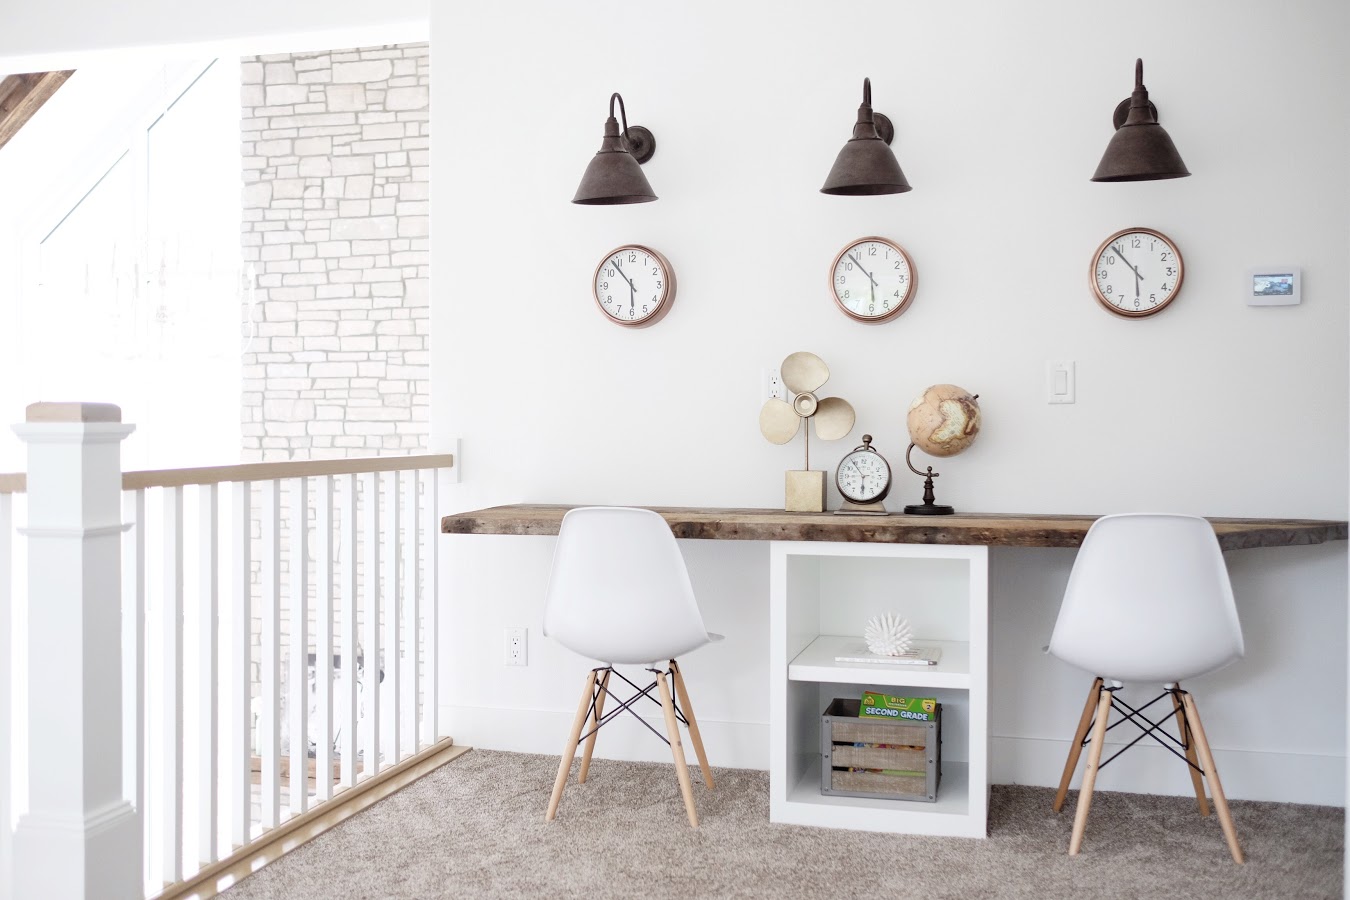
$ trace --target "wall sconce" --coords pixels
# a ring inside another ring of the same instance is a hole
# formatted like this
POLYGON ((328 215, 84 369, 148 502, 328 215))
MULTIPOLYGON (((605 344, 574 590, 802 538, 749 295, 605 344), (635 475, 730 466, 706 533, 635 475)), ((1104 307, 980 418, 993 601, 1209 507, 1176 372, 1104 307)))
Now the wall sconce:
POLYGON ((1171 179, 1190 175, 1169 135, 1158 123, 1156 107, 1149 100, 1142 78, 1142 59, 1136 59, 1135 87, 1131 97, 1121 102, 1114 111, 1113 121, 1116 130, 1091 180, 1095 182, 1120 182, 1171 179))
POLYGON ((907 192, 911 189, 890 146, 895 131, 888 117, 872 111, 870 79, 865 77, 863 97, 852 136, 839 153, 821 192, 834 195, 875 195, 907 192))
POLYGON ((609 205, 648 202, 658 199, 640 168, 654 153, 655 141, 651 131, 641 126, 628 127, 624 102, 617 91, 610 97, 609 116, 605 124, 601 148, 589 162, 572 203, 592 205, 609 205), (622 132, 614 115, 614 106, 617 99, 623 122, 622 132))

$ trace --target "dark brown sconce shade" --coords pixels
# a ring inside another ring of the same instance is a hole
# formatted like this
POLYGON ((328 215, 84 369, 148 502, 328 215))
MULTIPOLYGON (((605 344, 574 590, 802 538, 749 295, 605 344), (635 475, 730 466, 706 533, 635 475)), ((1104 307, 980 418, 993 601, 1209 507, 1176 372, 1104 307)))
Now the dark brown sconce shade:
POLYGON ((1135 87, 1131 97, 1119 104, 1114 113, 1115 131, 1091 180, 1095 182, 1120 182, 1158 180, 1185 177, 1191 174, 1186 168, 1171 138, 1158 122, 1156 108, 1149 100, 1142 76, 1142 59, 1137 59, 1135 87))
POLYGON ((646 202, 658 200, 639 165, 651 158, 655 149, 655 141, 651 131, 640 126, 629 127, 626 120, 626 111, 621 96, 616 92, 610 97, 609 116, 605 124, 602 145, 588 165, 572 202, 587 205, 608 205, 646 202), (623 122, 622 132, 614 115, 614 106, 617 99, 623 122))
POLYGON ((883 115, 874 113, 871 106, 870 78, 865 78, 863 101, 859 108, 853 135, 838 155, 821 192, 833 195, 875 195, 907 192, 911 189, 890 146, 894 131, 889 120, 883 115))

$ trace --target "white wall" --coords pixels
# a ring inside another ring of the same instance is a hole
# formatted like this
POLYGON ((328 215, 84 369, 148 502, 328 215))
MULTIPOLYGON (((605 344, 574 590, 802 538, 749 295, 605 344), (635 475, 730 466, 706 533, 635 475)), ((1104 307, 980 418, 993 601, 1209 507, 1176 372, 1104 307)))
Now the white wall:
MULTIPOLYGON (((1349 62, 1341 48, 1350 13, 1341 2, 1136 4, 1128 11, 1083 3, 999 4, 736 2, 555 4, 437 6, 432 21, 438 130, 434 143, 433 444, 463 436, 463 481, 448 498, 447 511, 516 501, 774 507, 782 503, 782 471, 801 466, 800 445, 770 446, 756 431, 760 371, 800 348, 820 353, 835 373, 823 393, 848 397, 860 415, 854 434, 812 456, 829 467, 868 431, 895 467, 903 468, 905 407, 926 384, 950 380, 981 394, 985 431, 970 451, 941 465, 940 497, 964 510, 1080 513, 1156 509, 1234 516, 1346 517, 1349 62), (1126 322, 1100 310, 1085 284, 1092 250, 1112 231, 1150 225, 1177 240, 1188 268, 1180 299, 1157 318, 1126 322), (826 296, 827 268, 840 246, 869 233, 893 237, 911 252, 921 278, 916 302, 900 319, 874 327, 848 321, 826 296), (1179 181, 1109 185, 1088 182, 1109 137, 1112 108, 1131 91, 1135 56, 1146 59, 1146 83, 1193 176, 1179 181), (666 253, 680 276, 672 313, 651 329, 628 331, 603 320, 587 293, 592 268, 608 249, 635 240, 666 253), (592 209, 568 203, 599 140, 610 91, 622 91, 633 123, 653 128, 659 149, 646 168, 659 202, 592 209), (817 191, 851 127, 864 75, 872 77, 875 106, 897 123, 896 151, 914 192, 879 198, 828 198, 817 191), (1284 261, 1304 267, 1304 304, 1293 309, 1246 308, 1239 290, 1247 267, 1284 261), (1044 403, 1044 361, 1053 357, 1078 361, 1078 404, 1044 403)), ((1231 796, 1344 802, 1345 544, 1229 555, 1250 649, 1246 662, 1193 684, 1231 796)), ((586 664, 538 635, 551 539, 447 538, 453 639, 447 713, 455 739, 478 746, 558 752, 586 664), (501 666, 502 626, 531 626, 530 667, 501 666)), ((1087 687, 1086 676, 1042 655, 1072 559, 1067 551, 997 550, 992 560, 994 780, 1054 784, 1087 687)), ((708 623, 729 639, 690 658, 687 670, 712 758, 721 764, 765 766, 767 545, 685 542, 708 623)), ((1101 787, 1184 793, 1189 779, 1161 750, 1104 770, 1101 787)), ((597 753, 662 758, 666 748, 634 731, 601 739, 597 753)), ((918 499, 918 481, 898 474, 897 504, 918 499)))

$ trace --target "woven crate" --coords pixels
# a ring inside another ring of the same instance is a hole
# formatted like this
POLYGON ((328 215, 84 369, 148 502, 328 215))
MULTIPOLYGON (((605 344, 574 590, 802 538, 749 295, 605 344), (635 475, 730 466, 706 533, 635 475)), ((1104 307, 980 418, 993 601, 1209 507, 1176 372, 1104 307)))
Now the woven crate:
POLYGON ((834 699, 822 716, 821 739, 822 769, 821 792, 826 795, 882 798, 930 802, 936 801, 941 765, 941 707, 939 703, 935 722, 923 723, 901 720, 865 719, 859 717, 860 700, 855 699, 834 699), (907 775, 849 769, 900 770, 922 774, 907 775))

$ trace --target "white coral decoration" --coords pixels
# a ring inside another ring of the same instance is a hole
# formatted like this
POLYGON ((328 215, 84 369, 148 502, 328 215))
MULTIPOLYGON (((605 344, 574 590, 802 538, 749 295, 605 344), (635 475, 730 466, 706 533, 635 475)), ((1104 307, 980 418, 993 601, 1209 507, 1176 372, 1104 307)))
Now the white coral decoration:
POLYGON ((894 614, 889 613, 871 618, 867 623, 864 633, 864 638, 870 652, 883 656, 899 656, 908 651, 912 642, 912 632, 907 620, 894 614))

